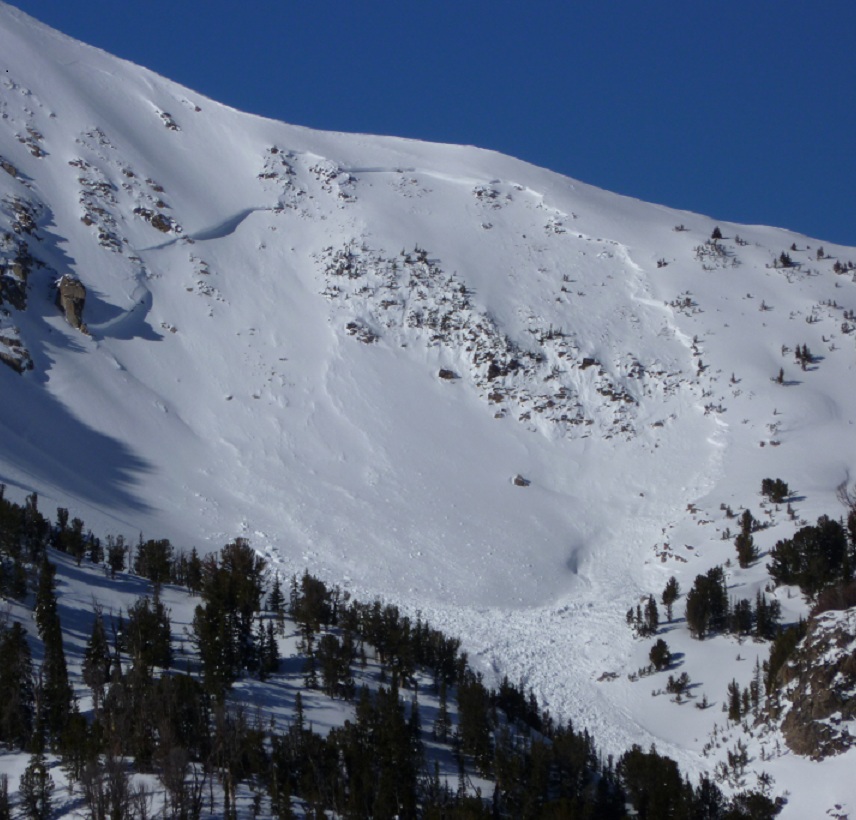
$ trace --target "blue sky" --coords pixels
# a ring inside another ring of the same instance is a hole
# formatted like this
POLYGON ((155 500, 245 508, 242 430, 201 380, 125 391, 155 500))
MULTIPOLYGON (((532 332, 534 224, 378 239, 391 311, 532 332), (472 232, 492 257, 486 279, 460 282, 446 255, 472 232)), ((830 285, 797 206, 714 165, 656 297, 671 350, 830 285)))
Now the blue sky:
POLYGON ((310 3, 293 0, 148 0, 144 3, 19 0, 13 4, 66 33, 138 63, 232 106, 292 123, 325 129, 379 133, 482 146, 508 153, 609 190, 727 220, 783 226, 827 241, 856 245, 856 59, 856 4, 851 0, 743 0, 665 2, 546 0, 530 3, 508 0, 314 0, 310 3))

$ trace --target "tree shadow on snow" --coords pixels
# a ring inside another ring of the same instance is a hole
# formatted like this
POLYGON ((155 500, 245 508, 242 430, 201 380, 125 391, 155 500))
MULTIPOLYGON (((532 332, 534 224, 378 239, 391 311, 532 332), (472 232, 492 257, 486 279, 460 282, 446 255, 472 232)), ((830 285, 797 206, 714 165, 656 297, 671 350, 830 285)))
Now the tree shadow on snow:
POLYGON ((76 416, 45 388, 46 377, 33 373, 20 375, 5 367, 0 367, 0 439, 3 443, 3 462, 16 470, 22 477, 20 481, 0 471, 0 481, 28 492, 43 491, 80 499, 99 507, 138 513, 148 512, 151 508, 134 492, 140 475, 152 472, 152 464, 136 454, 124 443, 98 431, 76 416))

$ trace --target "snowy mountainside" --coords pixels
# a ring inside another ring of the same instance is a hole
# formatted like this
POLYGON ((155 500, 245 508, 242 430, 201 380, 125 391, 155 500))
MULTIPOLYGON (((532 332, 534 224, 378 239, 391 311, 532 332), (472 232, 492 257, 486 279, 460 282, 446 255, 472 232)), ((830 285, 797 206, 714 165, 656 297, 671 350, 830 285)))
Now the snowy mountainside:
MULTIPOLYGON (((624 625, 624 611, 675 573, 686 590, 696 575, 734 555, 721 505, 757 505, 761 478, 780 476, 800 490, 799 515, 808 520, 834 509, 834 489, 854 473, 855 268, 856 252, 772 228, 740 226, 623 198, 489 151, 387 138, 317 132, 243 114, 53 31, 0 4, 0 226, 4 264, 0 350, 13 366, 0 368, 0 480, 14 493, 39 492, 44 509, 67 505, 99 532, 168 537, 176 544, 213 549, 240 535, 286 571, 303 570, 425 613, 435 625, 460 636, 484 669, 524 680, 555 712, 590 726, 607 750, 654 742, 693 772, 713 765, 699 753, 715 718, 665 704, 623 679, 646 654, 624 625), (68 273, 84 283, 86 335, 70 327, 55 304, 55 281, 68 273), (793 359, 798 344, 813 354, 805 370, 793 359)), ((674 630, 690 674, 717 700, 736 671, 728 659, 739 653, 724 637, 701 647, 674 630)), ((762 563, 731 573, 730 584, 747 596, 766 583, 762 563)), ((771 509, 763 549, 792 532, 792 523, 771 509)), ((799 614, 799 602, 782 598, 786 614, 799 614)))

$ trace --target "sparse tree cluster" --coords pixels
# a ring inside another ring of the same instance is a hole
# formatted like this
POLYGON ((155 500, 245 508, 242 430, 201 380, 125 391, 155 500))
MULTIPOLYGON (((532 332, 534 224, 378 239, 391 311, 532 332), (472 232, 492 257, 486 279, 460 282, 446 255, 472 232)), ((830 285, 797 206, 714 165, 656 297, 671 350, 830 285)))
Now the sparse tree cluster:
MULTIPOLYGON (((825 587, 853 578, 854 544, 852 533, 839 522, 826 516, 820 516, 816 524, 803 527, 791 538, 779 540, 770 552, 769 574, 777 584, 797 584, 803 593, 813 598, 825 587)), ((856 517, 850 516, 856 524, 856 517)))
POLYGON ((738 562, 741 568, 746 568, 759 558, 759 551, 754 542, 753 532, 759 529, 759 524, 748 509, 745 510, 740 519, 741 532, 735 537, 735 547, 738 558, 738 562))
POLYGON ((766 497, 774 504, 781 504, 786 502, 791 493, 788 484, 779 478, 774 479, 768 478, 764 478, 761 484, 761 494, 766 497))
POLYGON ((634 608, 628 610, 626 614, 626 620, 629 626, 633 628, 637 636, 642 637, 650 636, 656 634, 659 627, 659 611, 654 596, 648 596, 643 607, 640 603, 634 608))

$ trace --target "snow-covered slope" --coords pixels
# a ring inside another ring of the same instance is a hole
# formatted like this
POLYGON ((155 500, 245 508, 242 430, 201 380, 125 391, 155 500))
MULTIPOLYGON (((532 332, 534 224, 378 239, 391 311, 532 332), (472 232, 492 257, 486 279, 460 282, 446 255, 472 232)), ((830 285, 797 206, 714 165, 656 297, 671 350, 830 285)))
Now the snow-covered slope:
MULTIPOLYGON (((650 698, 650 686, 625 680, 648 656, 624 624, 624 611, 675 573, 686 590, 697 573, 734 556, 720 504, 757 506, 761 478, 780 476, 800 491, 799 515, 809 520, 834 508, 834 489, 855 470, 853 366, 856 361, 854 251, 771 228, 739 226, 622 198, 489 151, 387 138, 317 132, 243 114, 48 29, 11 7, 0 3, 0 217, 8 294, 0 318, 0 353, 26 372, 0 367, 0 479, 12 494, 39 493, 43 509, 65 505, 97 532, 168 537, 177 545, 213 549, 241 535, 285 571, 302 569, 425 613, 435 625, 461 635, 477 663, 527 683, 557 714, 589 725, 607 751, 654 742, 692 772, 714 767, 701 751, 718 716, 650 698), (67 273, 85 284, 87 336, 69 326, 54 303, 55 281, 67 273), (24 311, 8 301, 23 262, 29 272, 24 311), (794 346, 807 344, 815 360, 804 371, 794 360, 794 346)), ((732 677, 748 680, 758 647, 737 647, 725 637, 700 646, 677 628, 668 641, 685 654, 685 669, 717 705, 732 677)), ((730 573, 736 594, 748 598, 765 581, 762 564, 730 573)), ((771 509, 773 526, 758 538, 763 548, 793 532, 793 523, 771 509)), ((777 776, 812 765, 787 757, 757 765, 777 776)), ((856 799, 844 784, 823 803, 856 799)))

